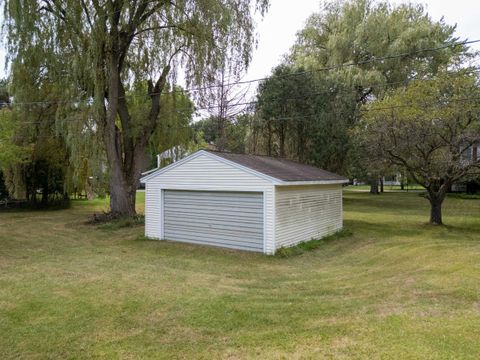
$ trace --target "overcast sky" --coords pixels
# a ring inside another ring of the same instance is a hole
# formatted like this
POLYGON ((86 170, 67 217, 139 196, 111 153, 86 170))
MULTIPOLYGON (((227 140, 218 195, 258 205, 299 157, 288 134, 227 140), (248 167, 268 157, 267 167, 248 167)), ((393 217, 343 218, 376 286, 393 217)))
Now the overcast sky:
MULTIPOLYGON (((253 55, 253 60, 246 76, 249 80, 267 76, 273 67, 280 63, 282 55, 286 54, 295 41, 297 31, 303 28, 306 20, 312 12, 317 12, 320 8, 320 0, 271 0, 270 10, 262 21, 258 23, 259 46, 253 55)), ((463 39, 467 38, 471 40, 480 39, 480 0, 428 0, 424 1, 411 1, 411 2, 425 4, 428 12, 434 20, 438 20, 443 16, 448 24, 457 24, 457 34, 463 39)), ((399 4, 406 1, 393 0, 390 2, 399 4)), ((480 45, 476 43, 476 48, 480 51, 480 45)))
MULTIPOLYGON (((271 69, 280 63, 282 55, 286 54, 295 41, 297 31, 301 30, 309 15, 320 10, 320 0, 271 0, 270 9, 263 20, 259 21, 257 29, 259 42, 257 50, 253 53, 253 61, 244 79, 253 79, 265 77, 270 73, 271 69)), ((458 24, 457 33, 463 39, 480 39, 480 0, 430 0, 420 1, 415 0, 411 1, 425 4, 429 13, 435 21, 443 16, 448 24, 458 24)), ((4 72, 5 54, 0 48, 0 76, 4 72)), ((392 0, 393 3, 400 3, 405 1, 399 0, 392 0)), ((480 44, 476 44, 476 48, 480 51, 480 44)))

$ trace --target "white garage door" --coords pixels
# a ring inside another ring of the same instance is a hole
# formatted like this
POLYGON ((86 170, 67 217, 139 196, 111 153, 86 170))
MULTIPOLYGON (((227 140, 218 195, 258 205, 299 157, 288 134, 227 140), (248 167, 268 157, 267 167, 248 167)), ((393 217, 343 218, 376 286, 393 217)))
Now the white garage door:
POLYGON ((164 235, 165 239, 185 242, 227 247, 245 250, 258 251, 263 251, 263 193, 234 192, 190 191, 164 190, 164 235))

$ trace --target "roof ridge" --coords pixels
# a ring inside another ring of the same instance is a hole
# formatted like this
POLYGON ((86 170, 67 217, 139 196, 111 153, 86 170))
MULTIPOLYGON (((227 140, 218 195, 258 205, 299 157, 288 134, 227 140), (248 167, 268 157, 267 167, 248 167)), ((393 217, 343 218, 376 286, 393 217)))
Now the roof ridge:
POLYGON ((215 153, 225 154, 240 155, 250 156, 263 157, 272 159, 277 160, 285 160, 297 163, 303 165, 315 166, 313 165, 301 163, 294 160, 286 157, 257 154, 245 153, 226 151, 215 150, 207 149, 201 149, 204 151, 215 153))

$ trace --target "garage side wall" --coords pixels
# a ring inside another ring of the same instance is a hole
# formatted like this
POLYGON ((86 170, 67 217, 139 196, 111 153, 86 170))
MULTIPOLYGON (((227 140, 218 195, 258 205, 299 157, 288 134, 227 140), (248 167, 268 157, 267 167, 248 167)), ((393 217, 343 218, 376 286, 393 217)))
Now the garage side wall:
POLYGON ((146 181, 146 206, 145 210, 146 236, 157 239, 164 239, 163 224, 163 207, 162 190, 220 191, 260 192, 264 192, 264 222, 265 244, 264 252, 268 254, 274 254, 274 187, 271 182, 229 164, 205 155, 201 155, 146 181))
POLYGON ((145 236, 149 238, 156 239, 162 239, 162 218, 163 220, 162 205, 163 201, 162 196, 162 192, 161 188, 158 183, 152 182, 147 182, 145 186, 145 236))
POLYGON ((342 185, 313 185, 309 186, 276 186, 275 199, 276 205, 275 209, 276 225, 275 231, 276 239, 276 249, 295 245, 299 243, 313 239, 318 239, 331 234, 341 229, 343 225, 342 202, 342 185))

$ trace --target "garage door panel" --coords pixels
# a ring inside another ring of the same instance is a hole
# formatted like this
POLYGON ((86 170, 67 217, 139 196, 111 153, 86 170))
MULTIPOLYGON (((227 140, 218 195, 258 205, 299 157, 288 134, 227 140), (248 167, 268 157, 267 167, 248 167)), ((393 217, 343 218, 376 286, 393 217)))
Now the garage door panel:
POLYGON ((259 248, 258 244, 263 239, 250 235, 251 236, 239 235, 235 235, 229 232, 219 231, 206 232, 181 229, 171 229, 173 233, 182 233, 182 239, 176 239, 166 238, 169 240, 195 240, 201 242, 209 241, 210 242, 214 242, 218 245, 225 243, 237 244, 240 248, 244 245, 246 246, 259 248))
MULTIPOLYGON (((196 193, 195 200, 205 198, 212 199, 212 193, 215 193, 215 200, 226 198, 232 198, 241 200, 250 199, 257 199, 260 193, 256 192, 247 192, 225 191, 205 191, 183 190, 165 190, 171 192, 169 193, 176 198, 186 198, 191 199, 191 193, 196 193), (240 199, 237 195, 241 192, 242 196, 240 199), (171 194, 174 192, 176 194, 171 194)), ((168 196, 170 194, 165 194, 168 196)))
POLYGON ((202 225, 186 228, 184 226, 175 224, 167 224, 170 233, 176 232, 179 233, 204 234, 205 236, 209 236, 209 234, 223 236, 227 236, 230 238, 234 238, 245 239, 245 241, 250 241, 250 239, 256 239, 257 242, 262 240, 263 236, 259 233, 258 228, 252 228, 242 227, 242 231, 240 232, 237 230, 231 229, 225 226, 220 225, 216 225, 210 226, 202 225))
POLYGON ((187 204, 183 205, 169 205, 164 208, 172 212, 179 212, 183 214, 187 214, 196 215, 200 212, 207 213, 218 214, 220 215, 225 214, 225 210, 228 210, 228 214, 241 216, 245 217, 250 218, 254 215, 259 215, 259 216, 263 214, 263 210, 258 209, 254 209, 250 207, 246 207, 235 205, 235 208, 232 208, 232 202, 227 206, 202 206, 194 204, 190 205, 187 204))
POLYGON ((210 211, 202 209, 199 209, 197 213, 190 210, 183 212, 180 210, 173 211, 166 209, 166 219, 169 218, 175 221, 180 218, 185 221, 189 220, 193 220, 206 221, 206 220, 224 222, 232 220, 232 217, 235 217, 235 221, 248 223, 255 223, 263 225, 263 221, 259 218, 262 217, 262 213, 254 213, 250 215, 254 216, 258 216, 258 219, 253 219, 247 215, 243 213, 239 213, 231 211, 228 212, 224 211, 210 211))
MULTIPOLYGON (((263 210, 263 204, 257 204, 258 199, 253 199, 246 201, 239 201, 234 197, 227 199, 223 199, 222 201, 218 201, 215 199, 209 200, 206 198, 201 201, 195 200, 190 200, 187 198, 181 199, 172 197, 175 201, 173 204, 167 202, 165 205, 167 206, 176 207, 188 205, 189 206, 201 206, 218 207, 216 206, 225 207, 230 207, 233 201, 238 207, 260 210, 263 210)), ((166 197, 167 200, 172 199, 171 195, 170 197, 166 197)))
MULTIPOLYGON (((232 229, 230 225, 226 225, 221 222, 214 222, 210 224, 206 224, 200 221, 190 221, 192 226, 188 227, 199 231, 203 229, 208 230, 228 231, 233 232, 235 235, 238 231, 236 229, 232 229)), ((241 223, 242 232, 248 232, 257 235, 261 235, 260 233, 262 228, 262 224, 241 223)), ((165 226, 169 227, 182 228, 186 229, 184 225, 180 224, 176 221, 170 220, 165 220, 165 226)))
POLYGON ((182 241, 209 245, 230 247, 240 249, 258 251, 263 251, 263 193, 258 193, 195 191, 164 190, 164 238, 171 240, 182 241))
POLYGON ((233 241, 229 241, 223 240, 221 245, 215 240, 207 241, 209 240, 199 240, 199 238, 195 236, 191 236, 193 237, 182 238, 182 240, 175 240, 175 241, 188 243, 193 244, 213 246, 219 247, 219 246, 227 248, 242 250, 259 252, 262 251, 256 244, 245 243, 241 243, 233 241))

